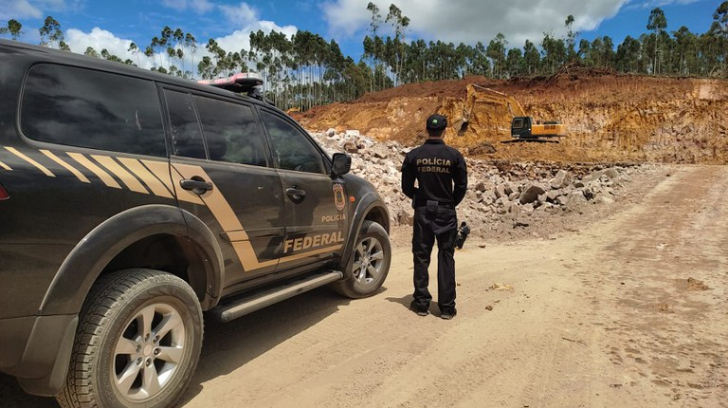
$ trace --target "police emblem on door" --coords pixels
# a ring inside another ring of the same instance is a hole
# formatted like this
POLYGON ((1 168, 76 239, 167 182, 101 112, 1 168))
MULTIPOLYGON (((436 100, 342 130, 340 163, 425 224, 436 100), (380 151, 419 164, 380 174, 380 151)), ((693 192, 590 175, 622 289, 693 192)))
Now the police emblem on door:
POLYGON ((343 187, 341 184, 333 184, 333 190, 336 208, 340 211, 344 210, 346 204, 346 200, 343 187))

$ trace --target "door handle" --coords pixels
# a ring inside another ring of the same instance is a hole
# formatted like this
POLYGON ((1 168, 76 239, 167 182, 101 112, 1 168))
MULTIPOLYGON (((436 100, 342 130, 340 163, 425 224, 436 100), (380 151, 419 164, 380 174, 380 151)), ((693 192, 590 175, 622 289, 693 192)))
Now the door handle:
POLYGON ((295 203, 299 203, 303 201, 305 197, 306 193, 306 191, 298 188, 298 186, 293 186, 286 189, 286 192, 290 199, 295 203))
POLYGON ((213 184, 204 180, 200 176, 195 176, 190 179, 184 179, 180 181, 180 184, 183 189, 191 191, 196 194, 201 195, 213 189, 213 184))

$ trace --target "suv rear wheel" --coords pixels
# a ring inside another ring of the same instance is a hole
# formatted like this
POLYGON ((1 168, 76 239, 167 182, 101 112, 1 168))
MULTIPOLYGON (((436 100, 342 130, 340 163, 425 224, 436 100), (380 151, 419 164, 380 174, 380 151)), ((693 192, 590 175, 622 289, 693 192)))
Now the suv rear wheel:
POLYGON ((370 296, 376 293, 382 285, 386 278, 390 267, 391 259, 391 247, 387 231, 379 224, 372 221, 364 221, 356 241, 353 253, 345 275, 348 279, 335 282, 331 285, 335 291, 349 298, 361 298, 370 296))
POLYGON ((82 310, 65 389, 56 399, 65 408, 106 407, 169 407, 178 399, 191 379, 197 364, 202 344, 202 313, 196 296, 187 283, 174 275, 155 270, 135 269, 120 272, 101 278, 93 287, 82 310))

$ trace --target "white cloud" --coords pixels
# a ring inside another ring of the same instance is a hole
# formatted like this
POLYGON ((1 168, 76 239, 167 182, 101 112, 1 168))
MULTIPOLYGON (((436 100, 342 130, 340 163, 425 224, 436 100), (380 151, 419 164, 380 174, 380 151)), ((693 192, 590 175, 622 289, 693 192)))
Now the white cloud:
POLYGON ((206 13, 212 10, 215 6, 208 0, 162 0, 161 4, 166 7, 175 9, 178 11, 183 11, 189 9, 191 9, 200 14, 206 13))
POLYGON ((0 20, 18 19, 27 18, 42 18, 42 11, 27 0, 11 0, 0 8, 0 20))
POLYGON ((123 60, 130 59, 141 67, 150 68, 154 65, 143 53, 143 48, 138 56, 135 55, 128 51, 130 44, 133 41, 119 38, 109 31, 96 27, 89 33, 73 28, 66 31, 65 36, 65 40, 73 52, 83 54, 88 47, 92 47, 99 55, 104 48, 110 53, 117 56, 123 60))
POLYGON ((652 9, 656 7, 662 7, 672 5, 688 5, 702 0, 643 0, 641 1, 634 1, 630 2, 630 8, 652 9))
POLYGON ((298 28, 294 26, 286 26, 282 27, 270 21, 258 21, 249 25, 226 36, 215 39, 220 47, 229 52, 239 52, 242 48, 249 52, 250 46, 250 33, 260 30, 266 33, 273 31, 282 32, 290 39, 292 35, 298 32, 298 28))
POLYGON ((229 21, 235 24, 239 27, 246 27, 258 20, 258 11, 246 3, 242 3, 237 6, 220 5, 220 9, 229 21))
MULTIPOLYGON (((536 2, 532 0, 399 0, 397 4, 403 15, 409 17, 411 21, 407 31, 410 35, 427 40, 472 44, 481 40, 485 45, 499 33, 504 33, 509 47, 522 47, 527 38, 538 45, 546 32, 559 36, 566 34, 565 22, 567 15, 573 15, 575 19, 572 29, 576 31, 586 31, 594 29, 604 20, 615 16, 622 6, 631 0, 543 0, 536 2)), ((336 39, 368 33, 372 15, 367 9, 368 0, 334 0, 321 6, 325 18, 329 25, 330 35, 336 39)), ((380 9, 382 20, 386 19, 391 1, 373 1, 380 9)), ((382 23, 380 33, 392 32, 388 24, 382 23)), ((693 0, 672 0, 676 1, 695 1, 693 0)))
MULTIPOLYGON (((193 53, 192 49, 185 49, 184 67, 180 60, 171 61, 165 52, 157 53, 151 57, 145 56, 143 48, 136 55, 128 50, 132 40, 121 38, 106 30, 96 27, 87 33, 74 28, 67 30, 65 34, 66 41, 73 52, 83 54, 88 47, 92 47, 99 55, 104 48, 111 54, 115 55, 123 60, 130 59, 140 67, 148 69, 160 65, 168 69, 171 64, 176 64, 178 68, 190 71, 197 75, 197 65, 205 55, 210 55, 205 48, 205 43, 198 44, 197 50, 193 53)), ((296 26, 280 26, 270 21, 253 21, 246 26, 228 35, 214 39, 219 46, 229 52, 239 52, 243 49, 248 51, 250 47, 249 39, 250 33, 260 30, 267 33, 274 30, 286 34, 289 38, 299 31, 296 26)), ((136 44, 141 47, 145 45, 136 44)))

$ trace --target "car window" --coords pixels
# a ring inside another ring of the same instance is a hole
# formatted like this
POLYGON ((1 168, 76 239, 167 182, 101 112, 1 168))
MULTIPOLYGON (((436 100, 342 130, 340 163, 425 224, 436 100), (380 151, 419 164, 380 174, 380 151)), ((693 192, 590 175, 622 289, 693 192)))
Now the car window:
POLYGON ((159 99, 154 82, 131 77, 75 67, 47 64, 38 64, 31 68, 27 78, 21 110, 21 129, 26 136, 38 141, 128 153, 156 156, 166 156, 166 147, 159 99))
POLYGON ((219 100, 201 96, 194 96, 195 102, 199 113, 203 131, 208 148, 209 156, 212 160, 260 166, 266 166, 266 155, 263 145, 262 133, 253 115, 252 109, 246 105, 219 100))
POLYGON ((172 154, 178 156, 196 158, 206 158, 204 146, 199 124, 195 113, 191 95, 187 93, 169 90, 164 90, 165 97, 170 118, 172 147, 172 154))
POLYGON ((316 173, 324 173, 325 169, 321 153, 306 136, 293 126, 282 119, 268 112, 262 111, 261 118, 269 135, 273 151, 278 160, 278 167, 282 169, 316 173))

